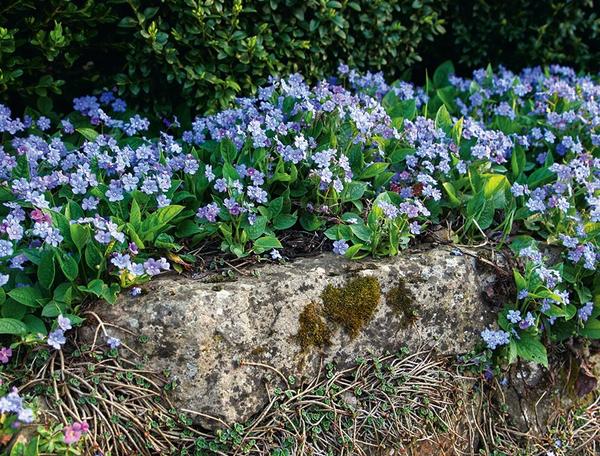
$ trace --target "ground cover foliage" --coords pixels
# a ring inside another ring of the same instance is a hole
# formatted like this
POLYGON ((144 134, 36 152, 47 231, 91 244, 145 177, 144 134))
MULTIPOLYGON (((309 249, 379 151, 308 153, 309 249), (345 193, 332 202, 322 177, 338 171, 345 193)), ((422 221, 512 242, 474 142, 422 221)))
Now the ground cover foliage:
MULTIPOLYGON (((573 338, 600 339, 600 277, 596 274, 600 220, 600 86, 597 79, 560 66, 528 68, 517 74, 502 68, 476 70, 470 78, 456 77, 451 63, 445 63, 420 87, 401 81, 388 85, 381 74, 360 73, 340 64, 336 77, 311 86, 299 75, 274 79, 252 98, 237 99, 235 107, 185 123, 173 116, 156 120, 130 108, 113 90, 74 99, 74 111, 66 116, 28 108, 22 116, 0 106, 0 203, 0 330, 6 342, 0 358, 9 367, 34 347, 42 357, 62 357, 62 348, 82 320, 80 312, 86 301, 98 299, 113 303, 122 289, 137 296, 142 284, 164 271, 193 269, 195 249, 208 242, 218 246, 224 258, 281 260, 283 239, 292 230, 321 234, 328 249, 350 258, 394 255, 432 227, 445 224, 456 242, 510 247, 519 261, 513 272, 518 294, 499 311, 498 326, 482 332, 486 363, 514 363, 518 358, 548 366, 546 346, 573 338)), ((37 412, 32 395, 23 399, 7 380, 1 386, 7 395, 0 400, 5 436, 15 433, 20 423, 33 423, 37 412)), ((89 424, 62 416, 66 428, 50 434, 59 444, 74 443, 89 432, 89 424)), ((120 340, 102 340, 112 350, 118 350, 120 340)))

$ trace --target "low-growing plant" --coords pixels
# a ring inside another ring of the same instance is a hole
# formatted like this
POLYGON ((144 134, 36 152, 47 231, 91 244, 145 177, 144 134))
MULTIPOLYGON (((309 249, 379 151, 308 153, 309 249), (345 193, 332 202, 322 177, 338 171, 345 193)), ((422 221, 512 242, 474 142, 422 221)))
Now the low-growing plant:
POLYGON ((561 342, 572 336, 600 338, 600 282, 597 273, 600 218, 600 141, 597 102, 600 86, 596 80, 563 67, 530 68, 517 75, 506 70, 478 69, 470 80, 456 77, 451 63, 445 63, 420 87, 400 81, 388 86, 380 74, 361 74, 341 64, 337 79, 310 86, 298 75, 274 80, 253 98, 237 99, 236 107, 181 125, 177 118, 164 119, 161 125, 132 110, 112 91, 74 99, 74 112, 66 116, 44 115, 31 108, 18 118, 5 106, 0 107, 0 164, 0 333, 13 336, 12 348, 46 343, 58 350, 66 341, 65 332, 82 322, 77 314, 86 300, 99 298, 113 304, 121 288, 139 295, 139 285, 166 270, 192 268, 194 249, 209 242, 228 256, 282 258, 282 232, 292 229, 324 233, 335 253, 351 258, 395 255, 431 224, 447 224, 457 242, 509 245, 523 264, 514 270, 519 295, 500 312, 499 329, 486 329, 481 335, 498 360, 525 359, 547 364, 546 341, 561 342))

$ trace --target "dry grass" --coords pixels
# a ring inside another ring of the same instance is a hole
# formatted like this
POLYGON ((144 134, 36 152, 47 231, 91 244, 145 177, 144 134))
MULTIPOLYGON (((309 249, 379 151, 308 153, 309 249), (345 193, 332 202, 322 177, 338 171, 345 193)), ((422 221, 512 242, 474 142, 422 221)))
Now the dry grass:
POLYGON ((210 454, 267 456, 300 455, 463 455, 467 454, 506 455, 545 455, 550 449, 557 455, 600 455, 600 398, 584 410, 573 410, 553 420, 548 436, 536 436, 520 433, 511 426, 498 406, 485 392, 491 385, 458 374, 446 360, 436 359, 427 349, 361 360, 353 368, 337 371, 330 366, 322 366, 319 375, 309 384, 295 385, 273 368, 262 364, 245 363, 259 369, 273 369, 282 379, 281 388, 267 385, 270 401, 251 423, 228 427, 222 422, 223 432, 210 432, 193 423, 192 417, 197 414, 205 421, 212 418, 189 410, 176 410, 170 401, 168 392, 172 385, 164 375, 146 369, 128 360, 138 354, 126 346, 119 348, 119 357, 99 345, 107 325, 99 320, 92 344, 77 346, 73 353, 55 352, 21 389, 29 392, 44 384, 46 393, 45 416, 48 421, 67 423, 73 420, 87 420, 91 429, 86 441, 85 455, 100 451, 105 455, 210 454), (561 440, 563 448, 555 448, 556 438, 561 440))

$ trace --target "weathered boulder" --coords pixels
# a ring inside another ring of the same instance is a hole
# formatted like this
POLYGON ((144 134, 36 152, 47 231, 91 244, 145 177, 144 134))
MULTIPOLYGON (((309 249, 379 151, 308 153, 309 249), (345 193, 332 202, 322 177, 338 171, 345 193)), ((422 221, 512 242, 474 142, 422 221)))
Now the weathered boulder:
POLYGON ((202 280, 169 276, 151 282, 141 297, 124 296, 113 306, 102 305, 96 310, 104 320, 144 337, 145 343, 123 331, 113 330, 114 334, 147 359, 149 367, 169 370, 180 385, 175 392, 175 404, 183 408, 215 416, 227 423, 244 421, 259 411, 269 401, 264 380, 281 381, 275 369, 285 377, 310 378, 315 375, 322 360, 344 366, 352 363, 361 355, 397 350, 404 345, 415 347, 424 344, 432 345, 442 354, 457 354, 469 352, 479 340, 480 331, 495 320, 496 310, 485 303, 483 290, 492 288, 495 278, 491 271, 478 267, 476 258, 441 247, 426 251, 408 252, 396 257, 379 260, 351 261, 329 254, 299 260, 286 264, 257 267, 232 281, 202 280))

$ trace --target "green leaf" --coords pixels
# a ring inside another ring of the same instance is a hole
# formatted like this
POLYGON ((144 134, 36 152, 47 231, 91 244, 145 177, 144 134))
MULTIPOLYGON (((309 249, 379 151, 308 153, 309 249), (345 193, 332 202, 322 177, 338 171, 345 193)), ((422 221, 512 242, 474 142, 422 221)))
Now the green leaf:
POLYGON ((461 200, 459 199, 455 188, 453 184, 449 182, 444 182, 442 185, 448 196, 450 201, 454 206, 458 206, 461 204, 461 200))
POLYGON ((600 321, 596 318, 590 318, 586 323, 582 329, 580 329, 579 334, 585 337, 592 339, 600 339, 600 321))
POLYGON ((273 221, 273 228, 276 230, 283 230, 291 228, 297 221, 298 217, 294 214, 279 214, 273 221))
POLYGON ((451 134, 452 129, 453 125, 452 119, 445 105, 442 105, 438 110, 436 115, 435 122, 435 126, 443 130, 447 134, 451 134))
POLYGON ((540 364, 547 368, 548 366, 548 361, 546 349, 538 337, 524 332, 520 334, 520 339, 516 340, 517 352, 522 359, 540 364))
POLYGON ((282 209, 283 205, 283 197, 279 196, 281 197, 276 198, 271 201, 269 205, 269 209, 271 213, 271 218, 275 218, 278 214, 279 215, 282 209))
POLYGON ((377 162, 370 165, 362 172, 358 178, 360 180, 365 180, 373 177, 384 171, 389 165, 389 163, 377 162))
POLYGON ((352 181, 346 185, 341 195, 342 202, 356 201, 361 199, 366 189, 365 183, 352 181))
POLYGON ((19 303, 29 307, 39 307, 42 296, 40 292, 37 288, 30 286, 26 286, 24 287, 16 288, 10 291, 9 291, 8 295, 13 299, 19 303))
POLYGON ((46 326, 43 321, 39 318, 31 314, 28 314, 23 317, 22 321, 27 327, 28 332, 34 334, 38 334, 47 335, 47 330, 46 326))
POLYGON ((98 273, 104 270, 105 264, 104 256, 98 247, 93 243, 89 243, 85 251, 85 262, 89 268, 98 273))
POLYGON ((260 254, 268 250, 282 248, 280 241, 276 237, 272 236, 264 236, 254 241, 253 248, 256 253, 260 254))
POLYGON ((355 244, 354 244, 347 249, 344 255, 345 257, 349 259, 353 259, 357 257, 359 253, 359 251, 363 248, 363 244, 359 243, 355 244))
POLYGON ((504 175, 497 174, 491 176, 487 179, 483 189, 485 199, 491 199, 497 192, 502 192, 510 185, 507 179, 504 175))
POLYGON ((300 223, 303 228, 308 231, 315 231, 321 228, 324 222, 314 214, 310 213, 303 213, 300 218, 300 223))
POLYGON ((41 315, 48 318, 55 318, 59 315, 65 313, 66 309, 66 304, 62 303, 52 300, 43 307, 41 315))
POLYGON ((90 141, 95 141, 95 140, 99 134, 99 133, 94 130, 90 128, 77 128, 76 131, 80 133, 84 138, 90 141))
POLYGON ((524 150, 520 147, 515 147, 512 154, 511 159, 511 166, 513 177, 516 178, 525 171, 526 161, 526 156, 524 150))
POLYGON ((433 76, 433 83, 436 88, 440 88, 445 87, 449 85, 449 76, 455 73, 455 69, 452 62, 448 60, 444 62, 440 65, 436 69, 433 76))
POLYGON ((249 224, 244 228, 250 239, 253 240, 257 239, 264 234, 267 225, 268 219, 263 216, 258 216, 255 221, 253 225, 249 224))
POLYGON ((57 257, 60 267, 63 273, 68 280, 72 282, 77 279, 79 270, 77 262, 71 255, 64 253, 60 253, 57 257))
POLYGON ((365 225, 361 223, 362 224, 354 224, 350 225, 351 232, 360 240, 366 242, 370 242, 373 233, 371 229, 365 225))
POLYGON ((71 238, 77 249, 81 252, 85 246, 91 238, 90 227, 77 224, 70 224, 70 230, 71 238))
POLYGON ((38 280, 41 286, 46 289, 49 290, 51 287, 55 277, 54 251, 50 250, 45 250, 42 254, 40 263, 37 270, 37 274, 38 280))
POLYGON ((0 318, 0 334, 21 335, 27 333, 27 328, 26 324, 21 321, 15 319, 9 318, 0 318))
POLYGON ((135 198, 132 201, 130 214, 129 218, 129 222, 136 230, 141 222, 141 212, 140 207, 138 203, 135 198))

